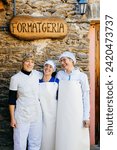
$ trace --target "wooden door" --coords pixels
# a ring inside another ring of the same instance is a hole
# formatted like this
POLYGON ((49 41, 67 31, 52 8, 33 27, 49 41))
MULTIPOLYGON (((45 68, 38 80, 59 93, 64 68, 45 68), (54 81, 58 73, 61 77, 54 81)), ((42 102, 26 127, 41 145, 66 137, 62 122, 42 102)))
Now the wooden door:
POLYGON ((100 24, 98 23, 96 24, 95 25, 95 143, 98 144, 100 143, 100 24))

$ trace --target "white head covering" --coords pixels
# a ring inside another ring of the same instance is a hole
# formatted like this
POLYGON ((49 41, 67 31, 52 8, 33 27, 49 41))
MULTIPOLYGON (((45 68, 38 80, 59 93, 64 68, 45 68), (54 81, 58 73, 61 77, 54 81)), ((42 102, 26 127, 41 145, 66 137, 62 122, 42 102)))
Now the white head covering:
POLYGON ((73 60, 74 64, 76 63, 76 59, 74 54, 72 52, 66 51, 62 53, 59 58, 60 59, 63 57, 67 57, 73 60))
POLYGON ((44 66, 47 64, 51 65, 53 67, 54 71, 56 70, 56 66, 53 60, 47 60, 44 64, 44 66))

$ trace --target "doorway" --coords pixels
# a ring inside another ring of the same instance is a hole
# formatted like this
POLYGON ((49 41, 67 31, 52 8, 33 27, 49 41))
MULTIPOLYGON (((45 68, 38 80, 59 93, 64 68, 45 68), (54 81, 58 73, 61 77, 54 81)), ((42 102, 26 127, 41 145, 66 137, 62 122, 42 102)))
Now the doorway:
POLYGON ((98 144, 100 143, 100 24, 95 24, 95 45, 96 43, 95 52, 95 143, 98 144))
POLYGON ((92 21, 90 27, 89 35, 90 43, 89 59, 90 77, 90 115, 90 133, 91 145, 98 144, 100 143, 100 22, 98 21, 92 21))

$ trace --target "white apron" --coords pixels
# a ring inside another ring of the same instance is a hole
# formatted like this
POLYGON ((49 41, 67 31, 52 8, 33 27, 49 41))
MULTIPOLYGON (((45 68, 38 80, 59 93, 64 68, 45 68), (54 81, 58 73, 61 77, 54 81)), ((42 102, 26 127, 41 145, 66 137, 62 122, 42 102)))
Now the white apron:
POLYGON ((89 129, 83 127, 83 110, 82 95, 81 86, 78 81, 60 81, 59 86, 58 104, 57 115, 56 135, 56 146, 55 150, 88 150, 90 149, 89 134, 89 129))
POLYGON ((42 119, 43 117, 43 128, 42 139, 41 150, 55 150, 55 135, 56 119, 56 109, 57 105, 56 94, 58 86, 59 85, 55 82, 42 82, 44 83, 40 83, 39 87, 40 93, 39 91, 41 105, 43 114, 42 119))

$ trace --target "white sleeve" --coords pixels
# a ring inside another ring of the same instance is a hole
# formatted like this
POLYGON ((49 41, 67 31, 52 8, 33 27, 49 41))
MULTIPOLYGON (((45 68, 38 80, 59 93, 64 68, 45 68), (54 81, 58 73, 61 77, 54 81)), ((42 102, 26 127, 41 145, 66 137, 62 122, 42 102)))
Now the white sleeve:
POLYGON ((81 73, 80 82, 81 80, 82 90, 85 91, 89 91, 89 84, 87 75, 83 73, 81 73))
POLYGON ((39 71, 35 70, 33 70, 33 71, 39 79, 42 79, 43 75, 43 73, 39 71))
POLYGON ((89 95, 89 91, 85 91, 82 96, 83 96, 83 120, 89 120, 90 116, 90 104, 89 95))
POLYGON ((89 90, 89 85, 87 75, 83 73, 81 76, 81 80, 82 92, 82 96, 83 100, 82 98, 83 102, 83 120, 89 120, 90 114, 90 105, 89 90))
POLYGON ((57 71, 56 78, 58 78, 60 81, 62 79, 63 71, 59 71, 58 73, 57 71))
POLYGON ((14 76, 12 77, 11 78, 10 83, 9 90, 12 90, 17 91, 18 87, 18 79, 14 76))
POLYGON ((57 72, 56 77, 57 78, 60 80, 60 72, 57 72))
POLYGON ((39 75, 39 79, 42 79, 43 75, 43 73, 42 72, 38 72, 39 75))

